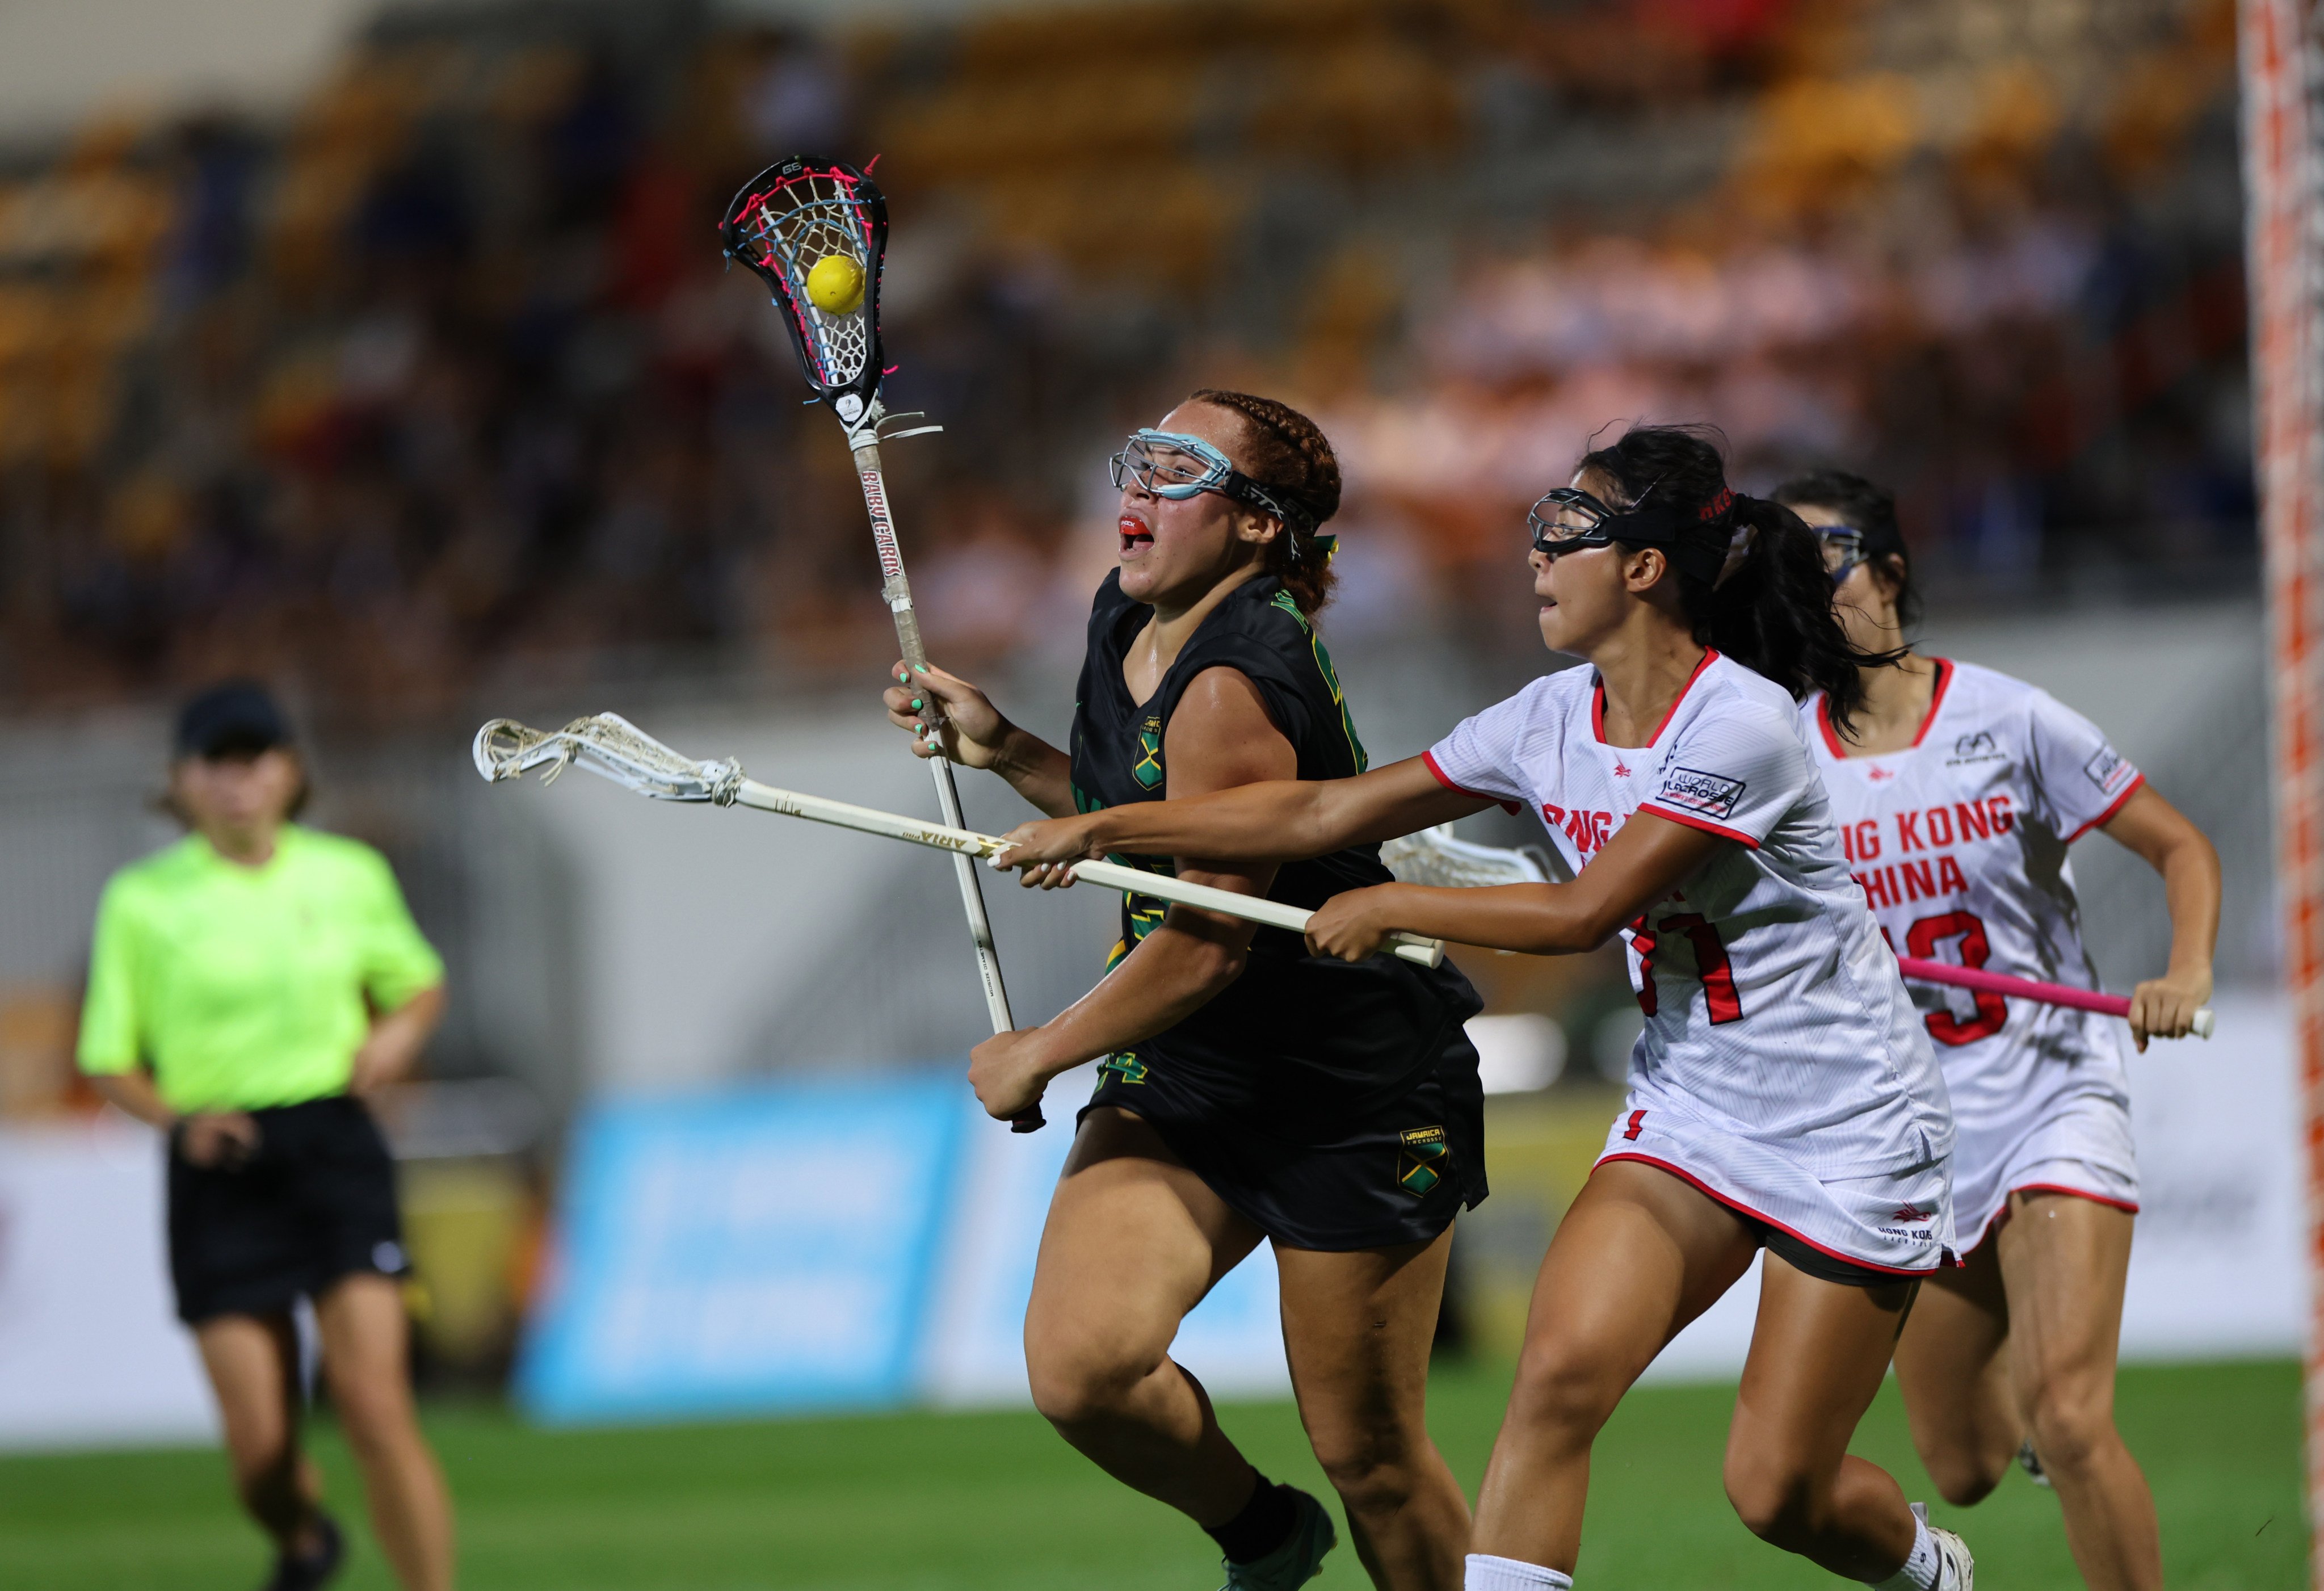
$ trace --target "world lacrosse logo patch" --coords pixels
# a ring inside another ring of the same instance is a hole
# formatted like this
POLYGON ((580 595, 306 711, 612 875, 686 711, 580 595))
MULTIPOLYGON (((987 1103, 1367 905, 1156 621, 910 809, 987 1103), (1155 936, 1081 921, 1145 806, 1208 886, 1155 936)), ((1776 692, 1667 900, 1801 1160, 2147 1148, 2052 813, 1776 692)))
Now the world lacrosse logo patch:
POLYGON ((1138 736, 1139 754, 1132 770, 1133 776, 1141 788, 1151 791, 1163 783, 1164 772, 1162 763, 1162 727, 1159 715, 1150 715, 1139 729, 1138 736))
POLYGON ((1450 1150, 1444 1129, 1440 1125, 1406 1130, 1400 1133, 1397 1177, 1397 1184, 1414 1196, 1425 1196, 1437 1187, 1449 1165, 1450 1150))

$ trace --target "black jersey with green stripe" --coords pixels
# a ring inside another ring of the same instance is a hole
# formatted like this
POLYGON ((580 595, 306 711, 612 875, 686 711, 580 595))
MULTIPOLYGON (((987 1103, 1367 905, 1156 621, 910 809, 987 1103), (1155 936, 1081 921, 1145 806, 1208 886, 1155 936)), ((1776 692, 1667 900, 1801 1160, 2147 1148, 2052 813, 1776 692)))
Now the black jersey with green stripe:
MULTIPOLYGON (((1449 965, 1433 971, 1383 955, 1355 965, 1307 956, 1300 936, 1264 927, 1255 931, 1244 974, 1192 1017, 1137 1047, 1137 1062, 1203 1078, 1223 1098, 1293 1108, 1318 1121, 1377 1105, 1428 1075, 1455 1027, 1480 1007, 1469 982, 1449 965)), ((1186 689, 1207 669, 1231 667, 1252 682, 1276 726, 1294 746, 1300 780, 1345 779, 1369 765, 1325 644, 1276 578, 1259 576, 1237 587, 1203 622, 1146 702, 1133 701, 1122 672, 1128 649, 1152 613, 1120 592, 1118 571, 1108 576, 1094 600, 1071 743, 1074 800, 1082 811, 1166 799, 1167 726, 1186 689)), ((1337 893, 1392 881, 1372 844, 1280 865, 1268 894, 1270 899, 1312 910, 1337 893)), ((1164 920, 1164 902, 1129 894, 1109 970, 1164 920)), ((1120 855, 1114 860, 1168 875, 1172 858, 1120 855)))

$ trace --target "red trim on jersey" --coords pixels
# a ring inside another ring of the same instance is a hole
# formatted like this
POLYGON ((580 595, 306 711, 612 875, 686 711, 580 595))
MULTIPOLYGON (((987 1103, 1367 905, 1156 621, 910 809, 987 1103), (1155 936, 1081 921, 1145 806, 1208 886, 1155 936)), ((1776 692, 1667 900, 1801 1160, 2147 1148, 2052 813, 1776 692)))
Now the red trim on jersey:
POLYGON ((2083 825, 2065 838, 2065 843, 2070 845, 2092 829, 2110 821, 2145 782, 2144 775, 2142 772, 2134 780, 2131 785, 2102 813, 2083 825))
POLYGON ((1467 789, 1451 779, 1437 763, 1431 751, 1423 751, 1422 759, 1434 778, 1446 790, 1476 799, 1491 801, 1500 806, 1512 816, 1525 809, 1520 803, 1467 789))
POLYGON ((1637 812, 1648 813, 1689 827, 1736 841, 1751 849, 1759 849, 1760 842, 1747 833, 1718 824, 1699 817, 1662 808, 1649 801, 1637 809, 1637 812))
MULTIPOLYGON (((1709 665, 1721 655, 1713 648, 1706 647, 1703 656, 1651 735, 1646 747, 1627 749, 1651 749, 1675 714, 1692 685, 1709 665)), ((1594 737, 1600 745, 1607 744, 1604 725, 1604 691, 1601 675, 1593 683, 1591 725, 1594 737)))
POLYGON ((1623 1150, 1604 1155, 1595 1163, 1601 1165, 1615 1161, 1635 1161, 1651 1166, 1682 1179, 1722 1206, 1784 1233, 1798 1242, 1831 1258, 1861 1269, 1902 1278, 1926 1278, 1942 1270, 1942 1263, 1924 1270, 1905 1269, 1870 1262, 1830 1247, 1711 1187, 1679 1166, 1642 1152, 1623 1150))
MULTIPOLYGON (((1936 678, 1929 708, 1908 749, 1916 749, 1923 744, 1932 726, 1954 673, 1954 665, 1948 660, 1935 657, 1936 678)), ((1853 755, 1892 754, 1886 754, 1850 753, 1841 742, 1831 719, 1828 696, 1820 694, 1817 699, 1817 722, 1828 749, 1835 759, 1845 760, 1853 755)))
POLYGON ((1982 1246, 1983 1243, 2009 1220, 2012 1213, 2007 1200, 2009 1196, 2016 1194, 2048 1193, 2073 1197, 2135 1216, 2140 1210, 2139 1205, 2066 1185, 2034 1183, 2013 1187, 2006 1192, 2002 1205, 1988 1220, 1963 1257, 1982 1246))
POLYGON ((1931 703, 1923 720, 1912 743, 1912 747, 1917 749, 1926 737, 1938 715, 1954 672, 1954 667, 1949 660, 1938 658, 1932 660, 1937 671, 1931 703))

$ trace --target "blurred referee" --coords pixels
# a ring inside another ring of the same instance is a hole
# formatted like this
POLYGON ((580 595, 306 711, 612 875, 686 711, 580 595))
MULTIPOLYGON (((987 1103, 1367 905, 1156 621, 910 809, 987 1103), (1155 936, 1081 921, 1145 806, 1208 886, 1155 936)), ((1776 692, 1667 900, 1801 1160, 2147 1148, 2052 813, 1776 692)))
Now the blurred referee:
POLYGON ((362 1471, 378 1540, 408 1591, 444 1591, 452 1582, 451 1512, 440 1474, 413 1417, 399 1275, 405 1272, 391 1160, 362 1095, 408 1072, 443 1012, 442 963, 417 930, 385 860, 366 846, 293 824, 308 787, 282 713, 261 686, 230 682, 190 701, 178 722, 167 804, 190 831, 183 840, 115 874, 100 902, 78 1059, 109 1101, 168 1133, 169 1243, 179 1314, 193 1330, 217 1399, 243 1503, 278 1545, 271 1591, 321 1586, 345 1554, 341 1531, 320 1505, 319 1475, 299 1445, 301 1382, 291 1307, 301 1295, 312 1301, 331 1398, 362 1471))

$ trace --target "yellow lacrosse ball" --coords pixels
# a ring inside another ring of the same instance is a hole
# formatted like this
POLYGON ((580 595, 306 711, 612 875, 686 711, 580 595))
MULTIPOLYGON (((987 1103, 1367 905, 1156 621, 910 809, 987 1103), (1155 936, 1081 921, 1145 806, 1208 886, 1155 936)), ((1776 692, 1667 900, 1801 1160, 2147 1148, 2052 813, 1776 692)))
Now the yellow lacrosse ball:
POLYGON ((864 272, 853 259, 844 254, 829 254, 817 261, 807 275, 807 295, 814 306, 828 314, 843 314, 855 310, 863 300, 864 272))

